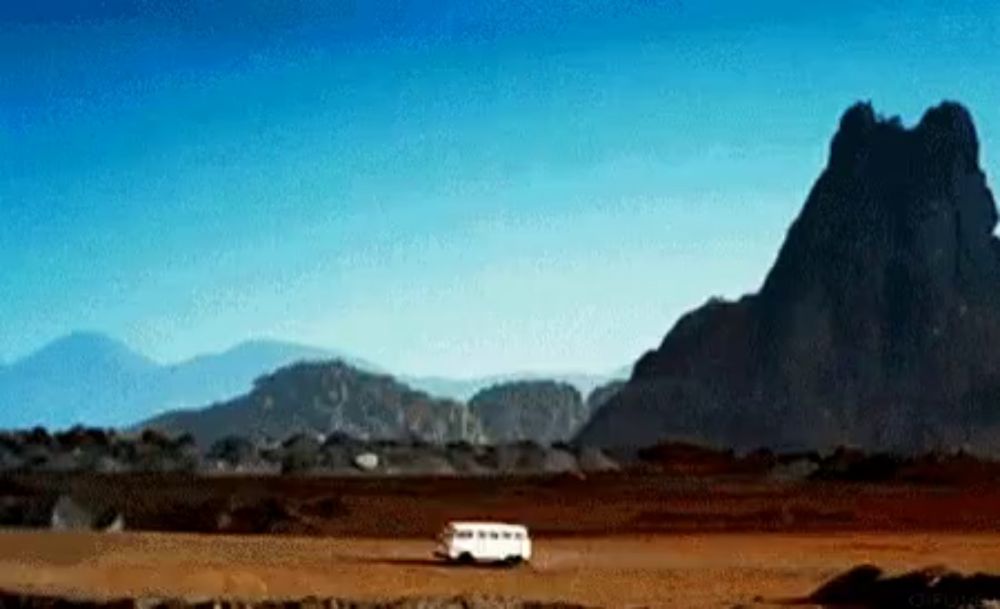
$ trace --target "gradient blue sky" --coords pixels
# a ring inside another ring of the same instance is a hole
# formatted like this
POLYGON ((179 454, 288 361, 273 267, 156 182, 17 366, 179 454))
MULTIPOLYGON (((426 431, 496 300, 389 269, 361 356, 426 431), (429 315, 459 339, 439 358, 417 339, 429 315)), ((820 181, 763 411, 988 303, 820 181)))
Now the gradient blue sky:
POLYGON ((977 119, 988 174, 995 177, 1000 146, 1000 11, 995 2, 775 1, 390 0, 243 2, 45 0, 0 3, 0 362, 14 359, 75 328, 107 332, 164 362, 219 349, 250 337, 269 336, 346 349, 399 372, 467 375, 529 369, 605 370, 630 362, 660 339, 681 313, 715 295, 735 296, 757 288, 824 161, 840 112, 860 98, 912 124, 928 106, 948 97, 966 103, 977 119))

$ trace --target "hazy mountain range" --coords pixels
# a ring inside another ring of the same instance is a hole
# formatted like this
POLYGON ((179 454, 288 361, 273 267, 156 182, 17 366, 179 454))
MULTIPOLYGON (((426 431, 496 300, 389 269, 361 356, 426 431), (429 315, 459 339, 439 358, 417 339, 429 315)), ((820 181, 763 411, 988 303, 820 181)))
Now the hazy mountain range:
MULTIPOLYGON (((58 339, 22 359, 0 366, 0 428, 26 427, 37 425, 60 428, 79 423, 101 426, 121 426, 134 424, 168 410, 198 408, 249 392, 256 378, 295 362, 339 359, 359 369, 384 374, 390 373, 377 364, 341 351, 272 340, 249 340, 220 353, 201 355, 176 364, 160 364, 109 336, 91 332, 77 332, 58 339)), ((499 383, 521 378, 548 378, 573 384, 584 396, 600 384, 628 374, 623 368, 604 375, 523 373, 466 379, 460 378, 399 376, 398 380, 414 388, 441 397, 465 402, 479 390, 499 383)))
POLYGON ((317 442, 316 436, 373 440, 418 440, 437 445, 461 442, 476 444, 507 444, 530 440, 545 445, 569 440, 612 394, 615 383, 606 384, 585 401, 579 390, 568 383, 550 380, 521 380, 492 385, 479 390, 466 404, 452 399, 433 396, 385 374, 362 370, 338 360, 292 364, 257 379, 251 392, 204 408, 170 411, 142 423, 141 428, 161 431, 170 435, 189 434, 204 448, 221 441, 225 446, 235 435, 255 442, 276 440, 317 442))

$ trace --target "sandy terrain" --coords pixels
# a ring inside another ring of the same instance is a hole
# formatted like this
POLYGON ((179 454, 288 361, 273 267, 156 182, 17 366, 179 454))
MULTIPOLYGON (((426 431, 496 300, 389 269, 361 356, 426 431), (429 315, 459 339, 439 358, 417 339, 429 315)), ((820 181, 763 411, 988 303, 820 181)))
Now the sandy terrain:
POLYGON ((706 534, 536 540, 536 561, 516 570, 442 566, 428 559, 431 542, 280 537, 232 537, 138 533, 112 535, 0 532, 0 588, 80 596, 182 596, 186 597, 295 598, 311 595, 361 598, 478 593, 545 600, 569 600, 607 607, 641 606, 682 608, 723 607, 751 603, 758 596, 770 599, 804 595, 827 579, 857 563, 872 562, 893 571, 943 564, 966 571, 1000 569, 1000 535, 922 534, 706 534))

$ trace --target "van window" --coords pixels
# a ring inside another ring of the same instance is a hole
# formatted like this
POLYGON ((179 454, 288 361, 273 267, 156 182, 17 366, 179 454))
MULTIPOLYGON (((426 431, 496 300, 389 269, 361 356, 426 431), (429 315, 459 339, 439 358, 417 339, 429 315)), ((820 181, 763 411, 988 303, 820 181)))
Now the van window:
POLYGON ((457 538, 462 539, 468 539, 472 538, 472 533, 468 531, 461 531, 457 534, 457 538))
POLYGON ((482 531, 479 531, 477 535, 479 539, 485 539, 486 537, 486 533, 482 531))
POLYGON ((503 538, 508 540, 512 538, 512 536, 510 532, 504 532, 503 534, 503 538))
POLYGON ((493 539, 497 539, 499 538, 499 534, 497 532, 493 531, 494 532, 490 532, 490 537, 493 539))
POLYGON ((514 537, 519 540, 523 539, 523 537, 522 533, 518 532, 519 533, 515 533, 514 537))

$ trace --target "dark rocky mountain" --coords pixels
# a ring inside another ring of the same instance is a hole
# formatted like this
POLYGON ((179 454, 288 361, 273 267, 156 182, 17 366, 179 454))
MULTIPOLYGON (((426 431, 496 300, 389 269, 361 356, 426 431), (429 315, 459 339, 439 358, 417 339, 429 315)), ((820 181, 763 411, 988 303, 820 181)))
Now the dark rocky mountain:
POLYGON ((928 111, 914 128, 906 129, 899 120, 878 118, 870 104, 856 104, 845 113, 830 147, 829 162, 812 189, 760 291, 733 302, 714 300, 680 318, 659 347, 640 358, 626 387, 597 413, 578 438, 586 444, 625 446, 648 445, 665 438, 690 439, 728 446, 825 447, 843 444, 908 451, 962 445, 996 454, 1000 446, 1000 243, 994 235, 997 219, 996 205, 978 161, 980 144, 969 112, 957 103, 944 103, 928 111))
MULTIPOLYGON (((551 381, 520 381, 498 384, 478 392, 467 405, 450 399, 433 397, 385 375, 362 371, 340 361, 292 365, 259 379, 248 395, 200 410, 169 412, 139 425, 169 433, 191 433, 202 443, 210 443, 228 436, 244 436, 258 441, 265 438, 280 439, 296 434, 327 435, 334 434, 369 440, 374 439, 397 440, 418 439, 425 442, 512 443, 528 441, 545 445, 568 440, 584 425, 591 411, 573 385, 551 381)), ((617 386, 613 383, 596 389, 592 398, 602 400, 613 394, 617 386)))
POLYGON ((140 426, 170 433, 191 433, 200 444, 209 444, 227 436, 237 435, 257 439, 281 439, 296 433, 325 434, 336 432, 363 439, 377 438, 396 439, 411 437, 430 442, 481 441, 482 434, 477 421, 462 403, 434 398, 400 383, 390 376, 362 371, 338 360, 330 362, 298 363, 278 370, 255 381, 252 391, 238 398, 202 409, 167 413, 145 422, 140 426))
POLYGON ((569 384, 550 381, 521 381, 496 385, 478 392, 469 402, 469 409, 481 422, 488 442, 512 442, 522 440, 530 440, 546 444, 570 439, 587 420, 588 413, 578 390, 569 384))

